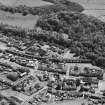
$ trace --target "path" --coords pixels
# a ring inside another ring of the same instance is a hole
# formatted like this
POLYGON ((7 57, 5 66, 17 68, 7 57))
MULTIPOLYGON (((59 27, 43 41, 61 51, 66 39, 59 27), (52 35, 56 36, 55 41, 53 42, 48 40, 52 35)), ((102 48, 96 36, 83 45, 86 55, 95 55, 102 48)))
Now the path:
POLYGON ((40 92, 44 90, 45 89, 47 89, 47 87, 44 87, 44 88, 40 90, 36 93, 35 93, 29 97, 29 98, 25 101, 20 105, 29 105, 28 102, 36 95, 40 92))

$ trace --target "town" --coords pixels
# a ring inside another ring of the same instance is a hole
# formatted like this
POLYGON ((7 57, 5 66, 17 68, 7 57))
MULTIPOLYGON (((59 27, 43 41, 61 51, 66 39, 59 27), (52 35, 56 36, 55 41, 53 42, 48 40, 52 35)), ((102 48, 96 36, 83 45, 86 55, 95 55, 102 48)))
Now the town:
MULTIPOLYGON (((99 11, 105 7, 101 7, 102 4, 105 5, 105 3, 101 3, 101 1, 93 0, 94 2, 87 0, 85 2, 86 7, 82 4, 77 1, 81 0, 0 0, 0 105, 62 105, 105 105, 105 22, 101 21, 97 14, 97 18, 92 15, 88 15, 90 10, 98 6, 99 11), (91 7, 87 8, 87 3, 91 7), (97 1, 99 3, 94 4, 97 1), (88 12, 87 14, 84 12, 88 12)), ((101 13, 104 14, 104 12, 101 13)))
POLYGON ((104 85, 105 81, 105 77, 104 70, 96 66, 92 65, 91 60, 87 59, 82 59, 79 57, 74 57, 75 53, 71 53, 69 49, 65 49, 62 47, 57 46, 57 44, 53 45, 49 45, 47 42, 43 42, 36 40, 32 41, 28 39, 18 39, 18 37, 12 37, 0 34, 0 39, 0 91, 0 105, 36 105, 47 104, 55 102, 59 102, 67 100, 86 100, 86 102, 82 103, 83 105, 87 102, 88 105, 101 104, 103 105, 105 102, 105 89, 104 85))

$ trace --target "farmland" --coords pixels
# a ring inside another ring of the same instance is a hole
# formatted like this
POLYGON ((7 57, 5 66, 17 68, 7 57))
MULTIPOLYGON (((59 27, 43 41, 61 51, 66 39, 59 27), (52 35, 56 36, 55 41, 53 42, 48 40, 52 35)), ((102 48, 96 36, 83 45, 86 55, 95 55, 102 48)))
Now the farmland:
POLYGON ((12 7, 21 5, 25 5, 31 7, 41 6, 48 5, 52 5, 52 3, 46 2, 42 0, 0 0, 0 2, 7 6, 12 6, 12 7))
POLYGON ((8 12, 6 12, 0 11, 0 23, 6 24, 14 26, 18 26, 19 27, 33 29, 37 21, 38 17, 39 16, 26 15, 28 16, 22 16, 20 13, 12 14, 8 12))
MULTIPOLYGON (((12 13, 6 12, 1 10, 0 13, 0 23, 7 24, 13 26, 21 27, 24 28, 33 29, 38 19, 38 16, 37 15, 33 16, 34 15, 29 14, 26 16, 24 16, 20 13, 10 14, 12 13)), ((36 7, 48 5, 52 5, 52 3, 47 2, 40 0, 29 0, 31 1, 27 0, 0 0, 1 3, 6 6, 15 7, 22 5, 25 6, 23 5, 31 7, 36 7)))
POLYGON ((105 0, 69 0, 71 1, 75 2, 74 1, 81 4, 81 5, 86 9, 82 12, 88 15, 94 16, 101 20, 105 22, 105 0))

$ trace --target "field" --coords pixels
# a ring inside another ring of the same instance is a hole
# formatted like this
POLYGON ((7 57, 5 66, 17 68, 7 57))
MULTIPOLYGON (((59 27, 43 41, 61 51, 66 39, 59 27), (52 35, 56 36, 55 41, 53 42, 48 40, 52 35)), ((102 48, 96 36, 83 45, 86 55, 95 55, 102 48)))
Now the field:
POLYGON ((38 6, 51 5, 53 3, 46 2, 42 0, 0 0, 0 2, 4 4, 5 5, 10 6, 14 7, 12 6, 24 5, 32 7, 38 6))
POLYGON ((96 17, 105 22, 105 0, 69 0, 72 1, 77 2, 81 4, 81 5, 86 9, 82 12, 88 15, 91 15, 96 17))
POLYGON ((5 43, 0 42, 0 49, 4 50, 8 48, 5 43))
MULTIPOLYGON (((22 14, 18 13, 12 14, 8 12, 6 12, 0 11, 0 24, 2 22, 4 24, 13 25, 11 26, 16 26, 20 27, 21 25, 22 28, 26 28, 33 29, 38 19, 38 16, 34 16, 30 14, 26 16, 22 16, 22 14)), ((42 0, 0 0, 1 3, 7 6, 14 7, 21 5, 25 5, 31 7, 37 7, 47 5, 52 5, 52 3, 46 2, 42 0)))
POLYGON ((72 1, 82 3, 90 3, 101 4, 105 4, 105 0, 69 0, 72 1))
POLYGON ((0 23, 3 22, 1 23, 6 24, 14 26, 20 26, 24 28, 26 28, 33 29, 37 21, 38 17, 38 16, 29 15, 25 16, 23 16, 20 14, 19 13, 13 14, 6 12, 0 11, 0 23))

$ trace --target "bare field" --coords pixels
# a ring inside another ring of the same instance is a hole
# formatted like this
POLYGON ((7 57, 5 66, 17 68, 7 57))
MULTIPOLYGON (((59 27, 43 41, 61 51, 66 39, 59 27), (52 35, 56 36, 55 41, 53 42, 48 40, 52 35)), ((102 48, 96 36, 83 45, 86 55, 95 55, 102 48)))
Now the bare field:
POLYGON ((38 19, 38 16, 29 15, 25 16, 22 16, 22 15, 18 13, 14 14, 12 14, 8 12, 6 12, 0 11, 0 23, 6 24, 14 26, 18 26, 19 27, 20 26, 24 28, 26 28, 33 29, 38 19))
POLYGON ((20 5, 24 5, 32 7, 41 6, 48 5, 52 5, 52 3, 46 2, 42 0, 0 0, 0 2, 7 6, 11 6, 14 7, 20 5))

